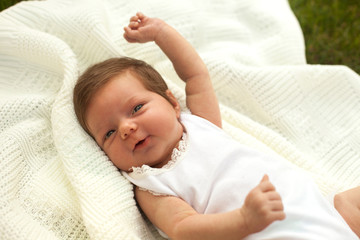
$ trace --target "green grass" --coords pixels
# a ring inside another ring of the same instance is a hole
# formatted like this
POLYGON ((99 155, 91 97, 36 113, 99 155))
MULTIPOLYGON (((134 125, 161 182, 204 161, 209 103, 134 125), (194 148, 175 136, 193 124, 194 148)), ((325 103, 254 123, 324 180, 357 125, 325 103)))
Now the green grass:
POLYGON ((0 11, 1 11, 21 1, 19 0, 0 0, 0 11))
POLYGON ((307 62, 313 64, 339 64, 348 66, 358 73, 360 73, 360 4, 359 0, 289 0, 290 5, 299 21, 305 37, 306 51, 307 62))
MULTIPOLYGON (((290 5, 301 25, 305 38, 307 62, 311 64, 339 64, 348 66, 360 74, 360 0, 289 0, 290 5)), ((20 1, 18 0, 0 0, 0 11, 20 1)))

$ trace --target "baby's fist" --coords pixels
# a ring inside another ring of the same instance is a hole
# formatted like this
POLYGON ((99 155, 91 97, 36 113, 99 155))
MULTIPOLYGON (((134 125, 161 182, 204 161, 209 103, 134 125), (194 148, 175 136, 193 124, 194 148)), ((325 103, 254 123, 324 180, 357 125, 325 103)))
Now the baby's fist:
POLYGON ((240 210, 244 218, 247 227, 249 231, 253 233, 258 232, 264 229, 273 222, 277 220, 281 220, 285 219, 284 207, 280 196, 278 192, 276 192, 274 185, 269 181, 269 177, 265 174, 260 182, 255 188, 250 191, 245 200, 244 204, 240 210))
POLYGON ((156 38, 160 30, 165 24, 162 20, 155 18, 151 18, 146 16, 142 13, 138 12, 136 15, 131 17, 128 26, 124 27, 124 37, 128 42, 133 43, 137 42, 138 43, 143 43, 151 41, 155 41, 156 38))

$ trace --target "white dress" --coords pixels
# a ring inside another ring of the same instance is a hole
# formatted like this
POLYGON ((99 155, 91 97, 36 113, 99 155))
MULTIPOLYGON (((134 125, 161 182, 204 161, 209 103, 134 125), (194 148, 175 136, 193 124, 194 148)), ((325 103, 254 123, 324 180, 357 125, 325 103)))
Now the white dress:
POLYGON ((358 239, 336 210, 320 193, 317 187, 310 178, 301 170, 280 157, 270 157, 241 144, 230 137, 221 129, 204 119, 190 114, 181 113, 181 121, 186 130, 178 149, 174 149, 172 160, 160 169, 150 167, 145 165, 140 168, 134 168, 132 173, 123 173, 132 183, 155 194, 162 195, 170 195, 180 197, 193 207, 197 212, 205 214, 225 212, 241 207, 247 195, 260 181, 264 174, 268 174, 270 181, 274 184, 282 199, 286 216, 285 220, 274 222, 261 232, 250 235, 245 239, 327 239, 358 239))

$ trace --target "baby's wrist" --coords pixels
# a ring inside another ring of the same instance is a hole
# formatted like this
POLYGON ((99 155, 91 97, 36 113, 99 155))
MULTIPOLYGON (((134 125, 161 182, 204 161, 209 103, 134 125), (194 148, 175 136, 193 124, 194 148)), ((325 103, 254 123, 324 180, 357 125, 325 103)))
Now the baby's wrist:
POLYGON ((159 45, 160 43, 161 45, 161 41, 167 38, 166 36, 169 31, 171 27, 165 22, 162 20, 158 19, 157 23, 156 21, 156 26, 157 28, 156 33, 154 37, 154 42, 159 45))
POLYGON ((245 235, 246 236, 252 234, 257 233, 261 231, 267 226, 271 223, 267 224, 266 217, 264 216, 260 217, 254 210, 245 206, 242 206, 239 210, 241 216, 242 226, 241 224, 242 230, 242 231, 245 235))
POLYGON ((254 233, 254 232, 251 225, 248 221, 248 218, 246 216, 246 211, 243 206, 242 208, 238 209, 237 210, 238 217, 235 219, 238 219, 238 223, 237 223, 241 232, 244 236, 250 235, 250 234, 254 233))

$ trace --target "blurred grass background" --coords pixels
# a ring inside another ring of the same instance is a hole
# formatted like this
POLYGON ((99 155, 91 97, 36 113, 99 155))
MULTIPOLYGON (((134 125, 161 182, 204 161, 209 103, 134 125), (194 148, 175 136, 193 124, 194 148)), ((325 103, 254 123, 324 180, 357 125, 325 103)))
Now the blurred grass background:
MULTIPOLYGON (((288 0, 293 11, 299 21, 304 34, 306 47, 306 56, 308 64, 336 64, 347 65, 360 75, 360 0, 288 0)), ((22 0, 0 0, 0 11, 21 1, 22 0)))
POLYGON ((299 21, 304 34, 306 47, 306 54, 307 62, 313 64, 336 64, 347 65, 359 74, 360 74, 360 0, 289 0, 290 5, 297 18, 299 21))

